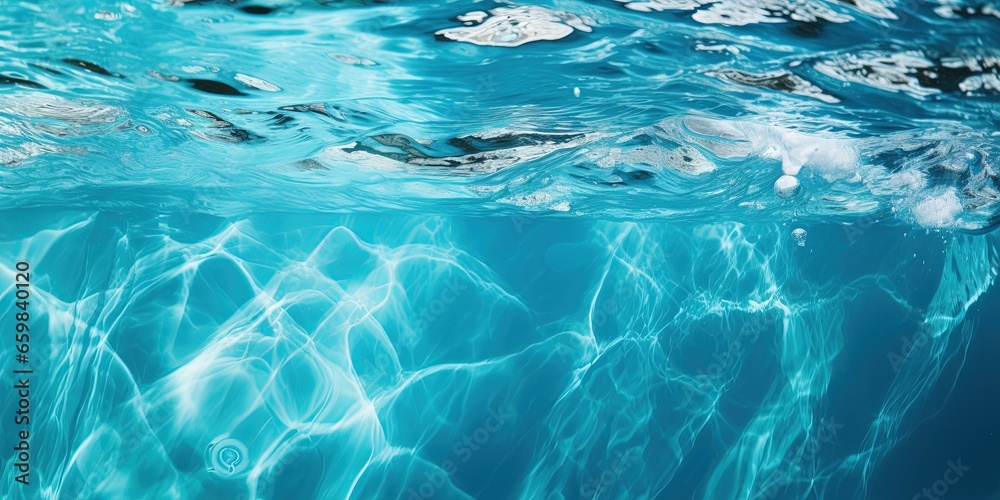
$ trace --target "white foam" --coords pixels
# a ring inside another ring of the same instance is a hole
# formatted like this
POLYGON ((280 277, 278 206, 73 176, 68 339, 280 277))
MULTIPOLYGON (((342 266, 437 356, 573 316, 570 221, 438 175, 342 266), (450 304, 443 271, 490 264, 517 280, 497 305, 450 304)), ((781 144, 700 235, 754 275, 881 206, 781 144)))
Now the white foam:
POLYGON ((850 139, 835 137, 827 137, 801 132, 778 126, 762 125, 750 122, 718 120, 696 117, 686 117, 683 124, 691 131, 697 134, 733 141, 748 143, 750 151, 762 158, 771 158, 781 160, 783 174, 790 176, 798 175, 804 167, 809 167, 828 180, 856 178, 860 160, 856 148, 850 139))
POLYGON ((958 215, 962 213, 962 205, 955 188, 951 188, 941 194, 936 196, 928 196, 914 206, 912 212, 918 224, 925 227, 938 228, 952 227, 956 225, 958 215))
POLYGON ((818 2, 805 2, 797 0, 648 0, 642 1, 616 0, 625 4, 627 9, 644 12, 672 10, 685 11, 695 11, 692 17, 695 21, 705 24, 716 24, 740 26, 761 23, 781 23, 790 20, 802 22, 814 22, 821 20, 837 23, 851 22, 853 17, 829 8, 818 2))
POLYGON ((992 73, 984 73, 986 74, 975 75, 968 77, 959 84, 959 88, 965 92, 1000 92, 1000 75, 992 73))
POLYGON ((464 23, 480 23, 485 20, 488 16, 487 12, 479 11, 475 11, 462 15, 458 16, 456 19, 464 23))
POLYGON ((910 192, 915 192, 919 191, 925 187, 927 183, 924 173, 917 170, 907 170, 905 171, 896 173, 891 175, 885 182, 885 187, 895 190, 910 192))
POLYGON ((489 17, 485 17, 481 11, 472 12, 458 18, 467 24, 479 22, 479 24, 439 30, 435 34, 456 41, 471 43, 478 45, 504 47, 514 47, 531 42, 545 40, 558 40, 570 35, 576 30, 587 32, 592 31, 592 21, 571 13, 534 6, 522 6, 518 7, 499 7, 489 11, 489 17))
POLYGON ((781 151, 782 169, 786 175, 797 175, 805 165, 815 170, 827 179, 850 177, 855 174, 859 161, 858 154, 847 140, 836 138, 826 138, 790 130, 779 127, 770 127, 769 131, 781 151))
POLYGON ((670 10, 694 10, 706 2, 694 0, 659 0, 639 1, 617 0, 617 1, 625 3, 628 9, 641 12, 646 12, 670 10))
POLYGON ((654 167, 667 168, 690 175, 702 175, 715 171, 717 166, 706 158, 696 148, 686 145, 671 149, 653 144, 628 149, 614 148, 596 151, 591 156, 595 158, 597 165, 603 168, 608 168, 619 165, 646 165, 654 167))

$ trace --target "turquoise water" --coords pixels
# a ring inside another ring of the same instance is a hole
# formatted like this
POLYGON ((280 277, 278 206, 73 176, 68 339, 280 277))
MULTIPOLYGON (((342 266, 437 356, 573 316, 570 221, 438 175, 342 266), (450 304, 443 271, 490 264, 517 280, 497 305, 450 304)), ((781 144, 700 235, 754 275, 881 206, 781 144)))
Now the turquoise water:
POLYGON ((387 499, 687 499, 1000 499, 999 298, 996 284, 1000 214, 1000 7, 984 3, 866 0, 819 2, 734 0, 562 1, 524 3, 351 1, 87 2, 0 2, 0 309, 2 498, 387 499))

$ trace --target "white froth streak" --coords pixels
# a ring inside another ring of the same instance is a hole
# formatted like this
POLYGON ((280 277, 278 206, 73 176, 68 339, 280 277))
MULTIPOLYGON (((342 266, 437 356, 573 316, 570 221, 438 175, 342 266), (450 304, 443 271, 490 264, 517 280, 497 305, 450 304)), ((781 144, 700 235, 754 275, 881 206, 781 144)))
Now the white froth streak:
MULTIPOLYGON (((855 181, 860 180, 860 156, 851 138, 822 137, 775 126, 769 126, 743 122, 728 122, 700 119, 689 123, 698 134, 709 131, 714 135, 736 140, 746 140, 762 156, 781 160, 783 175, 775 182, 775 193, 784 198, 794 195, 799 186, 797 175, 805 168, 810 168, 828 181, 840 180, 855 181)), ((961 225, 960 217, 964 210, 957 188, 951 187, 945 190, 926 195, 909 207, 913 217, 918 226, 928 228, 955 228, 961 225)), ((894 178, 911 196, 925 187, 926 183, 921 175, 912 172, 894 178)))
POLYGON ((526 43, 544 40, 558 40, 570 35, 576 30, 590 32, 593 22, 588 19, 566 12, 535 6, 520 6, 518 7, 500 7, 490 10, 488 16, 481 11, 475 11, 459 17, 460 21, 477 24, 439 30, 434 34, 456 41, 488 46, 505 47, 516 47, 526 43))
POLYGON ((796 176, 807 165, 828 179, 856 177, 859 161, 859 156, 850 139, 813 135, 778 126, 763 125, 747 122, 715 120, 697 117, 692 117, 685 120, 686 127, 698 134, 713 136, 735 141, 746 141, 761 157, 781 160, 783 175, 796 176))
POLYGON ((941 194, 928 196, 920 201, 912 208, 912 212, 917 222, 923 227, 938 228, 955 227, 958 217, 962 212, 962 205, 955 188, 950 188, 941 194))

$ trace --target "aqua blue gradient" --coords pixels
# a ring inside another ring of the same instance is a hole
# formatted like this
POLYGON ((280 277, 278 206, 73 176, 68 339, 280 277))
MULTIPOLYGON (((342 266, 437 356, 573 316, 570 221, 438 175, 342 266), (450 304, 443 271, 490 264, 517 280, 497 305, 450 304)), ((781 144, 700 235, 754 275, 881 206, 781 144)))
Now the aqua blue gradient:
POLYGON ((1000 298, 996 286, 1000 239, 1000 17, 990 5, 963 1, 542 0, 523 3, 417 1, 0 1, 0 384, 0 499, 659 499, 1000 499, 1000 298), (30 363, 17 362, 17 263, 31 264, 30 363), (31 422, 18 424, 18 369, 31 368, 31 422), (30 485, 17 483, 19 430, 30 429, 30 485))
MULTIPOLYGON (((39 420, 34 425, 38 492, 62 498, 179 496, 187 498, 407 498, 430 480, 434 498, 644 498, 894 498, 922 486, 910 473, 893 479, 887 464, 941 405, 951 405, 965 364, 989 355, 970 349, 995 321, 997 240, 992 236, 942 235, 877 227, 851 240, 841 226, 813 226, 807 247, 799 247, 777 225, 617 223, 560 218, 489 218, 272 214, 227 219, 199 214, 188 218, 134 214, 56 212, 44 215, 27 209, 3 214, 20 228, 2 232, 4 262, 26 255, 36 270, 36 339, 39 420), (241 477, 224 477, 205 471, 204 449, 224 433, 246 444, 249 467, 241 477), (907 353, 903 339, 915 339, 925 327, 929 338, 907 353)), ((968 492, 996 490, 996 438, 984 436, 980 453, 953 442, 976 472, 959 485, 968 492)), ((908 457, 908 461, 946 464, 951 455, 908 457)), ((995 401, 975 405, 979 418, 997 414, 995 401)), ((996 368, 971 383, 986 391, 996 368)), ((20 492, 4 482, 5 496, 20 492)), ((939 434, 963 434, 945 426, 939 434)))

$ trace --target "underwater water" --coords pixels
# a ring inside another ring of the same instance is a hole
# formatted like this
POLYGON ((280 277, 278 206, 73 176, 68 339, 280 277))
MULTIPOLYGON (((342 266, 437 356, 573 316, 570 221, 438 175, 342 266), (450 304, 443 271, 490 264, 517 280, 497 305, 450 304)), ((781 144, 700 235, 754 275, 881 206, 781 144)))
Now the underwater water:
POLYGON ((1000 5, 966 0, 570 0, 525 2, 349 0, 1 1, 0 10, 0 382, 0 499, 195 499, 1000 499, 1000 292, 997 287, 1000 207, 1000 5))

